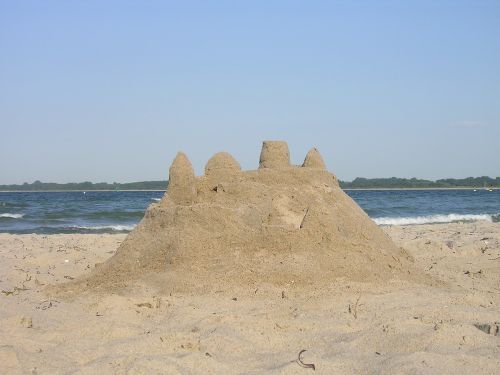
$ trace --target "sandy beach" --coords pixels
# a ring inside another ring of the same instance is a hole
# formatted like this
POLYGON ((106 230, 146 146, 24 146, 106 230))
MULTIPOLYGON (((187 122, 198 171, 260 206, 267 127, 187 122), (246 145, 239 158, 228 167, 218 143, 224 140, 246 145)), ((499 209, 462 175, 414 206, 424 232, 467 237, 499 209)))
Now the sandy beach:
POLYGON ((444 374, 495 374, 500 366, 500 223, 473 223, 383 228, 397 245, 404 248, 414 257, 416 268, 436 281, 431 286, 394 280, 384 285, 336 280, 321 290, 291 285, 264 285, 251 291, 237 286, 203 295, 191 293, 161 295, 151 285, 138 283, 134 287, 115 293, 87 293, 70 299, 47 295, 47 286, 66 282, 90 272, 94 265, 112 256, 126 235, 20 235, 0 234, 0 366, 3 374, 216 374, 226 373, 253 374, 296 374, 313 373, 312 363, 317 374, 444 374))
POLYGON ((0 375, 337 375, 500 374, 500 183, 498 150, 500 142, 500 1, 223 1, 26 1, 0 2, 0 83, 0 326, 0 375))

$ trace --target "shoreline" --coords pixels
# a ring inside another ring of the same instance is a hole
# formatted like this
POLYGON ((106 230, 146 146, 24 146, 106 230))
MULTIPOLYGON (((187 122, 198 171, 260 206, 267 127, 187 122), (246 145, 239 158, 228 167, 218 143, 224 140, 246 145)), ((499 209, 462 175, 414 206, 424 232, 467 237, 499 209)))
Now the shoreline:
MULTIPOLYGON (((8 235, 19 236, 32 235, 39 236, 82 235, 129 235, 134 229, 110 230, 104 228, 99 230, 94 230, 67 232, 20 232, 0 231, 0 235, 8 235)), ((484 223, 495 225, 500 225, 500 222, 478 219, 474 220, 462 220, 439 222, 406 223, 400 224, 378 224, 376 225, 384 230, 391 228, 402 228, 421 227, 426 226, 435 227, 459 224, 458 225, 476 224, 480 225, 484 223)), ((374 220, 374 217, 369 219, 374 220)))

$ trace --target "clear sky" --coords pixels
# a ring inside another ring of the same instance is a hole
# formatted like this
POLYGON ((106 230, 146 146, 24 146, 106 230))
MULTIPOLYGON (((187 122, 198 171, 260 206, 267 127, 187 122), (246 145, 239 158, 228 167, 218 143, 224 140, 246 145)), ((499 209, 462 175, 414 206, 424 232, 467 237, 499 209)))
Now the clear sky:
POLYGON ((262 139, 288 140, 293 163, 301 163, 309 147, 318 146, 330 170, 346 181, 358 176, 435 178, 500 175, 500 1, 198 1, 0 1, 0 183, 91 181, 119 182, 167 179, 169 165, 178 150, 185 150, 199 174, 208 158, 217 151, 230 151, 246 170, 257 168, 262 139))

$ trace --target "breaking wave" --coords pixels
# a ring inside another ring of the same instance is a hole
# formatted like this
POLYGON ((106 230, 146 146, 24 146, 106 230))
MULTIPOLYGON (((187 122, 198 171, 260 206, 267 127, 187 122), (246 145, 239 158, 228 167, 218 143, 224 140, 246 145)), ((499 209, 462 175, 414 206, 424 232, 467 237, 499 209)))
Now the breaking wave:
POLYGON ((126 232, 130 231, 134 229, 136 225, 104 225, 102 226, 76 226, 72 227, 72 228, 84 230, 99 231, 111 231, 126 232))
POLYGON ((426 216, 404 217, 386 217, 374 218, 375 223, 379 225, 414 225, 423 224, 446 223, 465 221, 486 221, 493 222, 499 215, 481 214, 449 214, 445 215, 432 215, 426 216))
POLYGON ((4 213, 2 213, 1 215, 0 213, 0 218, 4 218, 19 219, 23 217, 25 215, 21 214, 4 213))

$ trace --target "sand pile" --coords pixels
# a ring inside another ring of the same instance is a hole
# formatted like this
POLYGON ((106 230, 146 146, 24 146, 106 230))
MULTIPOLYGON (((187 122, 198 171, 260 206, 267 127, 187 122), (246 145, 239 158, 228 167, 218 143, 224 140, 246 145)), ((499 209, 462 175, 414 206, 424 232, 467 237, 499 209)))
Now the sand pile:
POLYGON ((307 155, 302 166, 290 165, 289 149, 285 142, 268 141, 263 144, 258 170, 242 171, 237 161, 230 154, 222 152, 213 156, 207 163, 204 176, 196 177, 191 164, 185 154, 179 152, 170 168, 168 189, 161 201, 150 205, 136 229, 128 235, 113 257, 97 267, 87 279, 70 284, 71 288, 82 287, 100 288, 123 287, 138 279, 162 280, 166 289, 213 291, 228 285, 256 288, 260 285, 294 284, 299 285, 318 285, 334 282, 340 278, 356 281, 386 281, 392 278, 414 279, 411 259, 403 250, 396 247, 388 237, 339 186, 337 178, 326 170, 319 151, 313 148, 307 155))

